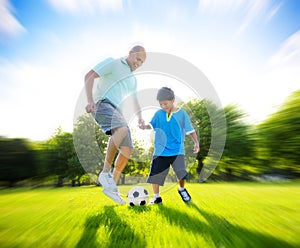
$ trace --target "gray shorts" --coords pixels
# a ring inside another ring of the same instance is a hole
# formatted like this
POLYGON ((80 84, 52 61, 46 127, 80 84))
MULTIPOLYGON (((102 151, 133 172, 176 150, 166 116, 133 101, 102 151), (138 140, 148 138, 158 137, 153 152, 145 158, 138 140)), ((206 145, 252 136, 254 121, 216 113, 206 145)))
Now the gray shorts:
POLYGON ((171 165, 176 175, 178 180, 187 179, 188 179, 188 173, 186 170, 185 160, 185 156, 183 155, 179 155, 175 156, 155 156, 153 157, 149 175, 147 179, 147 183, 156 184, 163 186, 171 165))
POLYGON ((133 147, 130 130, 126 121, 124 117, 120 111, 109 101, 105 99, 106 100, 101 100, 96 104, 97 108, 95 112, 94 113, 94 118, 97 123, 101 128, 104 133, 111 136, 116 128, 126 126, 128 130, 127 134, 121 143, 120 146, 126 146, 133 147))

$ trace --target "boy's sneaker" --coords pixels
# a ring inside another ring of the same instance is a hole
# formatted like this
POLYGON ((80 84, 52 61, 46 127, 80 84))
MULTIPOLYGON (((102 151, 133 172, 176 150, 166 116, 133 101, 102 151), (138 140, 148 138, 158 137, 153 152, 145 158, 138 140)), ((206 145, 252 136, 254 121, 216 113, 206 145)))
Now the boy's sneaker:
POLYGON ((102 191, 103 193, 117 203, 122 205, 126 203, 124 199, 120 197, 120 195, 117 189, 116 191, 104 188, 102 191))
POLYGON ((183 201, 186 203, 191 201, 191 197, 185 188, 182 190, 178 190, 178 192, 180 195, 183 201))
POLYGON ((150 205, 157 204, 162 204, 162 198, 160 197, 155 198, 157 197, 154 197, 154 199, 153 197, 149 203, 150 205))
POLYGON ((117 191, 117 187, 116 184, 113 179, 110 173, 106 172, 103 172, 99 174, 98 180, 103 187, 104 188, 108 190, 115 191, 117 191))

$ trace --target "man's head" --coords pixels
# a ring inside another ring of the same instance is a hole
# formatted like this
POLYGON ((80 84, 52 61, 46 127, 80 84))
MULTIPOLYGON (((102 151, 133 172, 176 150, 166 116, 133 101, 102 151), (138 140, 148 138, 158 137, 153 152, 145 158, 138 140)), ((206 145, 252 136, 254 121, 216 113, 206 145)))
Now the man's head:
POLYGON ((144 48, 144 47, 138 45, 136 46, 135 46, 131 49, 127 58, 126 59, 127 62, 132 71, 136 70, 139 67, 143 64, 146 59, 146 52, 144 48))
POLYGON ((173 90, 167 87, 163 87, 158 91, 157 96, 157 100, 158 100, 161 107, 165 112, 170 113, 172 110, 174 106, 175 96, 173 90))

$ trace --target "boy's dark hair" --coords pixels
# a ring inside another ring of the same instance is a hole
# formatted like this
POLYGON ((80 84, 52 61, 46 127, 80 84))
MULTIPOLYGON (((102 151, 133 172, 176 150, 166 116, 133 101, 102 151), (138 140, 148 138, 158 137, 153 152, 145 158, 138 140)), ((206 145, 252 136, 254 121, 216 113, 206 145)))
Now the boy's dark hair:
POLYGON ((157 100, 160 101, 169 100, 173 100, 175 97, 173 90, 167 87, 163 87, 160 89, 159 90, 157 94, 157 100))

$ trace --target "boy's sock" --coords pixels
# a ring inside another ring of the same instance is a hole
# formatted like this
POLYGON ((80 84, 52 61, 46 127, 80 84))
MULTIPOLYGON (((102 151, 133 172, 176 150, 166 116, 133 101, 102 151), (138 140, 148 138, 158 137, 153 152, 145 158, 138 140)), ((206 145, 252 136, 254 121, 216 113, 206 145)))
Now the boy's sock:
POLYGON ((160 193, 156 194, 154 194, 155 199, 159 198, 160 197, 160 193))
POLYGON ((183 191, 185 188, 180 186, 178 188, 179 191, 183 191))

